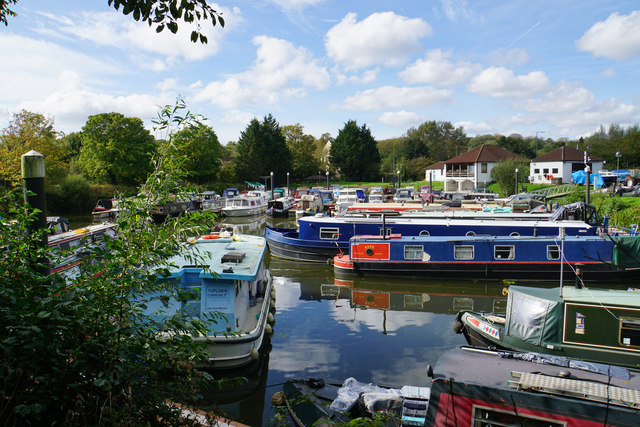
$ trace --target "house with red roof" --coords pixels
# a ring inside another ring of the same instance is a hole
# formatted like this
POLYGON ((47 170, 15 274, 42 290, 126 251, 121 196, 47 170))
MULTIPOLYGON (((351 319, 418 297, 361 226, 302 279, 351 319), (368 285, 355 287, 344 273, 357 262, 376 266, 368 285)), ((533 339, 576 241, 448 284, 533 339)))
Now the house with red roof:
POLYGON ((425 181, 429 182, 430 181, 444 181, 445 173, 445 166, 443 161, 440 161, 426 167, 425 174, 425 181))
POLYGON ((542 183, 547 184, 572 183, 572 173, 580 170, 584 170, 588 164, 592 173, 602 170, 604 165, 603 159, 589 154, 585 151, 566 146, 559 148, 531 160, 530 165, 530 174, 529 181, 534 184, 542 183))
POLYGON ((444 162, 444 191, 449 192, 457 192, 472 191, 480 187, 485 186, 492 182, 491 171, 496 164, 501 161, 512 158, 526 160, 524 157, 494 145, 483 144, 469 151, 448 160, 444 162))

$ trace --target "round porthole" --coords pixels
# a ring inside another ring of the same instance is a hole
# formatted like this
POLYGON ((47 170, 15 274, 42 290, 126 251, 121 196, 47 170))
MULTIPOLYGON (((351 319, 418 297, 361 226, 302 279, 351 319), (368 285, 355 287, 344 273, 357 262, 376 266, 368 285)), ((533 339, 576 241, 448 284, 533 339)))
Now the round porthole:
POLYGON ((365 252, 368 256, 374 255, 373 254, 374 252, 372 248, 367 248, 365 252))
POLYGON ((426 230, 422 230, 419 234, 419 236, 426 237, 430 236, 430 233, 426 230))
POLYGON ((476 233, 472 231, 468 231, 466 234, 466 236, 467 236, 471 237, 476 236, 476 233))
POLYGON ((521 235, 517 232, 513 232, 509 235, 512 237, 518 237, 521 235))

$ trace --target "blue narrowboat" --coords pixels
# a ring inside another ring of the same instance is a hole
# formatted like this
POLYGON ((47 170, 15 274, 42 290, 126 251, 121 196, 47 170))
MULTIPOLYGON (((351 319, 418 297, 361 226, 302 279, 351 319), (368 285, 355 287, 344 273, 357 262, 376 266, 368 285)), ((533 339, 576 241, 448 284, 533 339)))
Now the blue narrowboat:
POLYGON ((557 236, 553 237, 515 236, 433 236, 429 237, 392 235, 388 236, 357 236, 350 239, 350 255, 337 255, 334 259, 334 268, 336 272, 356 273, 360 275, 385 275, 438 278, 480 278, 484 279, 554 281, 579 279, 589 282, 637 279, 640 275, 640 236, 557 236))
POLYGON ((298 221, 298 229, 266 228, 265 235, 271 254, 277 257, 302 261, 327 262, 339 253, 349 253, 349 241, 353 236, 366 235, 382 235, 400 234, 404 236, 472 236, 480 235, 491 236, 559 236, 561 227, 567 236, 595 236, 601 231, 596 210, 593 206, 582 204, 566 205, 559 209, 550 217, 541 218, 533 213, 530 217, 504 218, 498 214, 491 216, 486 214, 481 217, 457 216, 443 216, 440 212, 433 214, 429 212, 399 213, 393 215, 357 214, 331 217, 327 216, 302 217, 298 221))

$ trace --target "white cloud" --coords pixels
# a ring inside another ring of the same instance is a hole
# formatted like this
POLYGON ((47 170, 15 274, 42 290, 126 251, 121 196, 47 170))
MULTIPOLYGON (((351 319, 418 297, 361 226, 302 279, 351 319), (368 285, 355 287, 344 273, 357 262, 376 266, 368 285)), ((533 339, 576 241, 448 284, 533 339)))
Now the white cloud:
POLYGON ((328 71, 317 63, 312 54, 306 49, 302 47, 297 47, 285 40, 263 36, 253 38, 253 42, 257 47, 257 58, 249 70, 229 76, 226 80, 212 81, 194 95, 194 101, 207 101, 222 108, 236 109, 241 106, 247 104, 257 105, 264 104, 272 105, 281 100, 290 97, 300 98, 306 96, 305 87, 312 87, 322 90, 329 86, 330 78, 328 71), (302 86, 289 86, 295 83, 302 86))
POLYGON ((466 0, 440 0, 443 11, 449 20, 453 22, 457 22, 461 18, 472 22, 477 20, 476 16, 469 8, 466 0))
POLYGON ((461 62, 454 64, 450 59, 452 55, 451 52, 445 52, 439 49, 428 51, 424 59, 420 59, 398 74, 404 81, 410 84, 423 83, 438 85, 453 85, 466 83, 475 74, 480 71, 480 67, 471 63, 461 62))
POLYGON ((592 105, 594 101, 594 96, 592 92, 582 87, 579 83, 563 81, 541 98, 530 99, 517 105, 527 111, 545 113, 570 113, 582 110, 592 105))
MULTIPOLYGON (((220 25, 213 26, 210 21, 202 22, 200 31, 209 39, 207 44, 190 42, 191 31, 197 28, 196 24, 180 23, 178 34, 173 34, 166 28, 160 33, 156 33, 155 26, 150 27, 114 11, 101 13, 91 12, 82 12, 70 16, 60 17, 46 16, 59 22, 54 33, 47 25, 38 30, 44 35, 60 37, 62 35, 70 36, 75 39, 87 40, 100 45, 125 50, 130 54, 131 50, 140 51, 176 58, 181 58, 192 61, 205 59, 216 54, 220 48, 221 43, 230 26, 237 25, 241 18, 239 9, 224 10, 225 24, 224 30, 220 25), (229 19, 229 15, 234 19, 229 19)), ((164 69, 156 61, 154 69, 164 69)))
POLYGON ((410 112, 402 110, 400 111, 390 112, 386 112, 380 115, 377 120, 380 123, 400 127, 408 127, 413 125, 417 123, 421 120, 419 116, 414 112, 410 112))
POLYGON ((640 11, 634 11, 627 15, 621 15, 616 12, 610 15, 606 20, 595 23, 576 43, 579 50, 591 52, 595 56, 603 57, 609 59, 620 60, 636 58, 640 56, 640 11))
POLYGON ((410 55, 421 49, 420 39, 432 33, 431 25, 419 18, 410 19, 391 12, 373 13, 362 21, 356 22, 356 13, 350 13, 345 16, 342 21, 330 29, 325 36, 325 46, 328 56, 348 70, 360 69, 376 65, 385 66, 396 66, 404 64, 410 55))
POLYGON ((580 130, 589 129, 601 124, 606 125, 613 123, 633 123, 638 121, 638 109, 632 105, 622 103, 618 100, 614 99, 610 99, 592 105, 572 114, 564 114, 560 115, 548 114, 547 120, 565 135, 575 135, 581 132, 580 130))
POLYGON ((453 124, 455 128, 462 127, 467 135, 479 135, 490 134, 495 132, 495 127, 487 123, 483 122, 478 123, 470 121, 460 121, 453 124))
POLYGON ((324 2, 325 0, 271 0, 271 1, 285 10, 298 10, 324 2))
POLYGON ((608 78, 612 78, 616 76, 617 74, 614 68, 608 68, 602 71, 602 76, 608 78))
POLYGON ((448 90, 440 90, 429 87, 404 87, 384 86, 379 88, 362 91, 353 96, 347 98, 338 106, 331 107, 349 110, 369 110, 394 109, 412 106, 426 106, 446 102, 451 102, 452 98, 452 92, 448 90))
POLYGON ((497 98, 505 98, 522 99, 537 95, 546 90, 550 84, 546 75, 540 71, 533 71, 525 75, 518 76, 514 75, 513 71, 502 67, 491 67, 484 70, 471 80, 467 88, 470 92, 486 95, 497 98))

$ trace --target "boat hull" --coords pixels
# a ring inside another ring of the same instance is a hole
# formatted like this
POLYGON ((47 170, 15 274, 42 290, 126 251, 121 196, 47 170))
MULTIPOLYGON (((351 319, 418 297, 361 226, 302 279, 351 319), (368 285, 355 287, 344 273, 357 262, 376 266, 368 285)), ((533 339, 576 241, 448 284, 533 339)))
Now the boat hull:
POLYGON ((298 233, 293 229, 287 229, 266 227, 265 234, 269 250, 272 256, 287 259, 299 261, 318 262, 325 263, 337 255, 342 251, 348 251, 348 243, 346 244, 333 241, 305 241, 298 238, 298 233))

